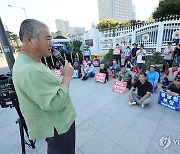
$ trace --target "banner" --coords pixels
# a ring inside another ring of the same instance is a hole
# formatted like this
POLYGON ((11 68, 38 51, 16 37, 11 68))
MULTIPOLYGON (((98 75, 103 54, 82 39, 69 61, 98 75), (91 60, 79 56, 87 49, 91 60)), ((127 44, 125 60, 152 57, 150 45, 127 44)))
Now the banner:
POLYGON ((180 105, 180 96, 172 96, 168 95, 168 93, 164 91, 160 91, 159 96, 158 103, 173 110, 178 111, 179 111, 180 105))
POLYGON ((95 81, 105 83, 105 79, 106 75, 105 73, 96 72, 95 77, 95 81))
POLYGON ((54 73, 57 77, 58 77, 62 76, 62 72, 60 70, 56 70, 55 68, 54 73))
POLYGON ((122 81, 115 80, 114 83, 112 90, 113 91, 118 92, 122 94, 125 94, 126 90, 127 83, 126 82, 122 82, 122 81))
POLYGON ((114 49, 113 50, 113 55, 120 55, 120 48, 116 48, 114 49))
POLYGON ((124 51, 123 49, 123 54, 124 56, 128 56, 128 58, 131 54, 131 50, 129 49, 125 49, 124 51))
POLYGON ((93 60, 93 66, 98 67, 99 67, 99 61, 95 60, 94 62, 93 60))
POLYGON ((74 78, 78 78, 78 76, 79 70, 74 70, 72 77, 74 78))
POLYGON ((114 78, 115 74, 114 76, 114 70, 112 70, 108 69, 109 78, 114 78))

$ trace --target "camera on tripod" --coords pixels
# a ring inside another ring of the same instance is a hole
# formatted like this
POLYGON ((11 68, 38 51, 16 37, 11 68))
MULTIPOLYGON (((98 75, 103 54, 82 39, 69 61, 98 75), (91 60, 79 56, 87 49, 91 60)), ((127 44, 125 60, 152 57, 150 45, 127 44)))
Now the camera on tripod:
POLYGON ((23 116, 20 109, 19 104, 18 97, 17 97, 15 89, 12 81, 12 77, 11 73, 6 73, 8 74, 4 74, 0 75, 0 104, 2 108, 5 108, 10 107, 10 108, 14 107, 16 110, 19 117, 16 122, 16 124, 19 124, 19 128, 20 132, 21 140, 22 154, 24 154, 26 153, 25 148, 25 144, 29 146, 29 147, 34 149, 35 148, 35 144, 36 140, 30 140, 29 141, 29 144, 24 138, 24 131, 25 131, 29 139, 29 137, 28 133, 28 129, 23 116))
POLYGON ((7 75, 4 74, 0 75, 0 104, 2 108, 5 108, 10 107, 10 108, 14 107, 14 103, 17 103, 17 96, 12 82, 12 78, 10 73, 5 74, 7 75))

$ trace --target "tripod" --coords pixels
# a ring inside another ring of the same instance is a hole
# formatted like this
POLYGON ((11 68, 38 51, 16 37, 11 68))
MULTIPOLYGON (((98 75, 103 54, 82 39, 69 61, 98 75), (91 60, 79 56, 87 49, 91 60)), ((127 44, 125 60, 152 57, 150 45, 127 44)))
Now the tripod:
POLYGON ((19 117, 16 122, 17 125, 18 123, 19 127, 20 134, 21 140, 21 144, 22 154, 26 154, 25 148, 25 144, 29 146, 30 148, 35 149, 35 144, 36 140, 33 140, 35 141, 29 139, 28 131, 27 126, 25 122, 24 117, 23 117, 19 107, 19 105, 16 105, 19 103, 15 103, 13 102, 15 108, 19 116, 19 117), (25 131, 27 136, 28 136, 29 144, 24 138, 24 131, 25 131))
POLYGON ((35 144, 36 140, 33 140, 35 141, 29 139, 28 129, 23 116, 20 109, 19 104, 19 103, 14 87, 12 80, 10 77, 11 76, 1 75, 0 76, 0 104, 2 108, 4 108, 11 107, 9 108, 15 107, 16 110, 19 117, 16 122, 16 124, 19 124, 19 128, 21 140, 21 144, 22 154, 24 154, 26 153, 25 148, 25 144, 29 146, 30 148, 35 149, 35 144), (24 131, 25 131, 29 141, 28 143, 24 138, 24 131), (10 105, 9 102, 12 102, 10 105))

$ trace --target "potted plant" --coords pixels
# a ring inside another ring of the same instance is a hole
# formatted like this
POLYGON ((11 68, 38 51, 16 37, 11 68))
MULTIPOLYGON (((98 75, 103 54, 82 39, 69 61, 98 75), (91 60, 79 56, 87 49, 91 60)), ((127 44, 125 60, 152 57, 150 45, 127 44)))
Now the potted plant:
POLYGON ((168 66, 166 62, 161 55, 161 53, 159 52, 154 52, 152 56, 151 57, 147 57, 145 65, 146 70, 147 69, 149 69, 149 67, 152 63, 153 64, 161 70, 161 72, 164 72, 165 68, 166 70, 168 66))

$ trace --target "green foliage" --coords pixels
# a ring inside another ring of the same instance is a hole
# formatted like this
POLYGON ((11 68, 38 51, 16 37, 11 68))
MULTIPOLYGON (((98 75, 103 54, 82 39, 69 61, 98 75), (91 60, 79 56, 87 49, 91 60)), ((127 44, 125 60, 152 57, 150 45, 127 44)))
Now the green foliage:
POLYGON ((120 23, 116 20, 112 19, 105 19, 101 21, 100 21, 98 25, 97 24, 97 29, 102 30, 106 29, 110 29, 117 28, 117 27, 119 24, 120 23))
POLYGON ((74 53, 78 53, 82 51, 80 49, 82 42, 78 40, 73 40, 75 41, 72 41, 69 43, 68 44, 69 49, 74 53))
POLYGON ((110 49, 108 53, 107 53, 102 61, 102 63, 106 64, 105 65, 105 67, 109 67, 112 63, 113 57, 113 49, 110 49))
POLYGON ((17 35, 12 33, 13 32, 7 31, 6 30, 6 34, 8 38, 13 49, 16 49, 16 51, 20 51, 19 39, 17 35))
POLYGON ((180 15, 180 0, 165 0, 161 2, 160 2, 158 7, 156 9, 154 13, 152 14, 154 19, 160 18, 167 17, 171 15, 180 15))
POLYGON ((152 64, 163 64, 165 69, 166 68, 168 67, 166 62, 161 55, 161 53, 159 52, 154 52, 152 56, 147 58, 146 60, 145 67, 147 69, 149 69, 149 66, 152 64))

